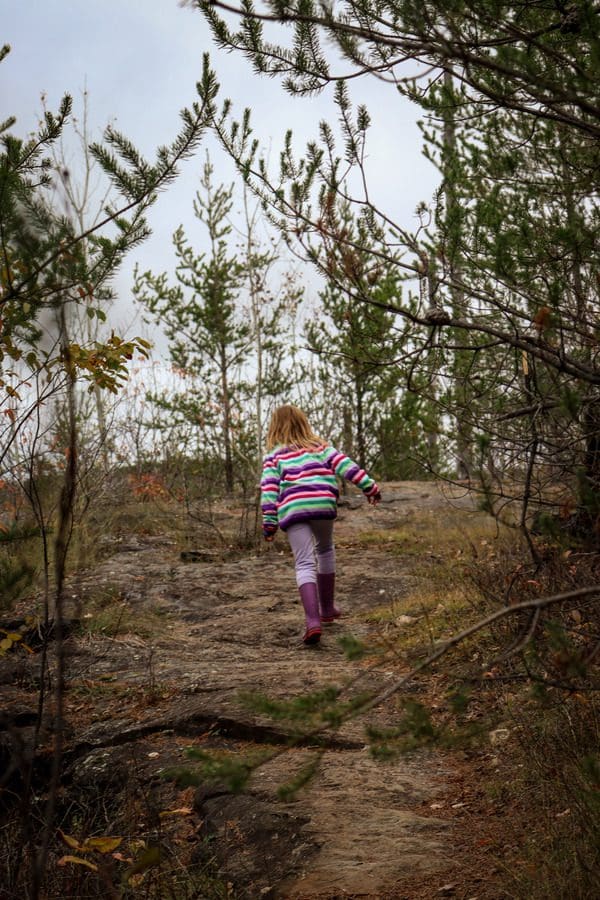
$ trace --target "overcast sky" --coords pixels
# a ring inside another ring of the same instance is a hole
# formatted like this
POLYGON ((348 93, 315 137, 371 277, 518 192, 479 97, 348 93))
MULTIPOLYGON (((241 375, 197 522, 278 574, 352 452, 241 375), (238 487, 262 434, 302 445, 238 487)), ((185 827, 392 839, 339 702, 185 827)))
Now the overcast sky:
MULTIPOLYGON (((103 128, 110 120, 152 159, 155 146, 172 141, 179 128, 179 109, 196 99, 195 84, 201 74, 202 54, 208 50, 221 87, 221 98, 230 97, 239 114, 246 105, 252 108, 255 135, 266 149, 271 145, 274 160, 286 129, 292 127, 298 149, 317 134, 319 120, 338 121, 330 93, 308 99, 288 96, 276 81, 254 75, 247 60, 241 54, 229 54, 215 48, 201 13, 181 7, 173 0, 0 0, 1 43, 9 43, 13 51, 0 66, 1 92, 4 99, 0 119, 17 115, 16 135, 24 135, 35 127, 41 108, 40 94, 45 93, 49 109, 56 109, 64 92, 74 95, 76 113, 81 111, 81 93, 87 87, 93 138, 99 138, 103 128)), ((414 210, 420 200, 429 201, 437 183, 436 170, 421 156, 421 139, 416 124, 420 111, 398 95, 394 87, 369 78, 352 83, 352 98, 368 104, 373 120, 369 146, 370 188, 373 196, 399 224, 412 228, 415 223, 414 210)), ((216 180, 230 182, 235 178, 233 167, 217 144, 208 138, 195 157, 184 164, 178 182, 161 195, 149 218, 154 233, 144 245, 134 251, 116 282, 119 298, 114 325, 119 329, 130 325, 133 318, 130 288, 134 262, 158 272, 175 268, 170 235, 180 223, 200 244, 203 239, 191 208, 206 147, 210 149, 216 180)))

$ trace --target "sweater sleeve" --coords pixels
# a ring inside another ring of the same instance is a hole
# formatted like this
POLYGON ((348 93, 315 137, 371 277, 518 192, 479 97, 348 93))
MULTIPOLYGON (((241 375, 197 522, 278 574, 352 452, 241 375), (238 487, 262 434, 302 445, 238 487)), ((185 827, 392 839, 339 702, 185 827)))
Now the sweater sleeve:
POLYGON ((266 534, 275 533, 278 527, 277 503, 279 495, 279 491, 280 479, 278 469, 272 457, 268 456, 263 463, 263 472, 261 480, 261 508, 263 520, 263 530, 266 534))
POLYGON ((379 488, 375 480, 371 477, 351 459, 343 453, 332 447, 327 456, 327 463, 335 474, 346 479, 358 487, 367 496, 371 496, 379 493, 379 488))

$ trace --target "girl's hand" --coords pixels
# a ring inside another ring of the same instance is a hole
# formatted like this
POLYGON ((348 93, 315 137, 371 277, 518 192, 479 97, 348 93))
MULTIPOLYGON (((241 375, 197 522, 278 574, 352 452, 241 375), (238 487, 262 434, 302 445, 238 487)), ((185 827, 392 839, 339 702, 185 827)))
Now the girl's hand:
POLYGON ((368 503, 371 505, 376 506, 380 503, 381 499, 381 492, 377 491, 376 493, 367 497, 368 503))
POLYGON ((266 542, 273 542, 275 538, 277 527, 270 524, 264 524, 263 527, 263 536, 266 542))

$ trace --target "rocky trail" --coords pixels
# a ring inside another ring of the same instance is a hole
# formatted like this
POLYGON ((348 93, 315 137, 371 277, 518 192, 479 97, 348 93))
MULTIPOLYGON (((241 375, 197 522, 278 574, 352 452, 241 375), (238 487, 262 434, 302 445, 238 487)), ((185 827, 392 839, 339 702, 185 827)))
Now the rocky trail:
MULTIPOLYGON (((325 732, 323 744, 311 739, 290 743, 290 723, 259 713, 243 696, 288 700, 337 685, 348 699, 364 691, 379 692, 403 673, 347 658, 338 638, 346 634, 367 642, 377 638, 377 624, 368 613, 390 603, 402 622, 402 598, 416 578, 402 557, 385 552, 385 530, 398 529, 412 512, 447 508, 447 501, 432 484, 404 483, 386 486, 382 505, 373 510, 356 494, 342 501, 336 532, 338 563, 338 600, 345 618, 325 630, 320 646, 308 648, 302 644, 302 610, 297 598, 291 557, 284 538, 254 554, 232 559, 202 549, 183 557, 168 536, 138 535, 116 539, 102 563, 72 579, 69 589, 78 626, 67 639, 67 742, 64 767, 65 790, 73 803, 104 807, 104 833, 120 834, 128 829, 171 839, 181 865, 202 865, 209 860, 234 897, 325 898, 351 897, 390 898, 441 896, 453 864, 455 820, 436 814, 450 774, 442 756, 421 751, 386 763, 374 760, 366 743, 365 725, 392 725, 397 707, 393 701, 325 732), (204 751, 217 750, 233 759, 270 751, 270 756, 253 773, 245 792, 235 794, 222 780, 186 789, 163 774, 177 765, 194 769, 186 751, 191 747, 204 751), (291 781, 319 753, 316 775, 290 799, 281 799, 279 789, 291 781), (364 535, 379 534, 382 540, 364 540, 364 535)), ((1 749, 27 736, 36 702, 36 657, 0 660, 6 722, 1 749)), ((52 749, 52 721, 46 722, 46 752, 52 749)), ((454 504, 469 506, 468 498, 455 498, 454 504)))

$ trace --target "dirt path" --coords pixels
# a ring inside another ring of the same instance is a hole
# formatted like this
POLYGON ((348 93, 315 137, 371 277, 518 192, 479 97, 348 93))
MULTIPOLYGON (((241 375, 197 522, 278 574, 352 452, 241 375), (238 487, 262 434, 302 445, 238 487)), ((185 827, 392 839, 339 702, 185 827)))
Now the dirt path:
MULTIPOLYGON (((413 577, 401 558, 386 553, 384 544, 358 538, 368 532, 397 528, 414 509, 442 509, 446 502, 432 485, 410 483, 387 486, 384 503, 375 511, 354 495, 342 505, 336 531, 338 554, 338 599, 346 614, 343 621, 326 630, 319 648, 306 648, 301 644, 302 612, 297 599, 290 554, 283 538, 259 555, 224 561, 200 554, 200 562, 184 563, 168 539, 136 537, 122 541, 98 568, 73 582, 73 602, 85 611, 87 601, 109 587, 132 627, 113 638, 98 628, 70 638, 68 675, 71 683, 90 688, 68 693, 70 732, 66 776, 83 796, 125 793, 133 770, 137 784, 154 791, 156 804, 166 809, 176 803, 177 788, 160 777, 166 768, 186 763, 186 748, 218 749, 236 758, 252 750, 283 750, 289 744, 289 726, 257 714, 239 701, 243 693, 287 700, 335 685, 346 688, 348 698, 363 690, 379 690, 399 675, 347 659, 338 642, 340 634, 369 638, 368 611, 392 602, 397 611, 413 577)), ((447 872, 452 862, 451 824, 428 811, 444 789, 447 773, 436 756, 423 753, 386 763, 374 761, 366 744, 365 724, 393 725, 396 706, 391 702, 333 732, 314 779, 289 802, 278 799, 278 787, 290 781, 316 752, 306 745, 278 753, 253 774, 246 794, 232 794, 225 785, 201 785, 194 795, 190 860, 202 863, 208 836, 223 879, 233 884, 236 896, 254 898, 419 897, 414 878, 447 872)), ((23 677, 19 688, 12 687, 14 704, 23 696, 23 677)))

